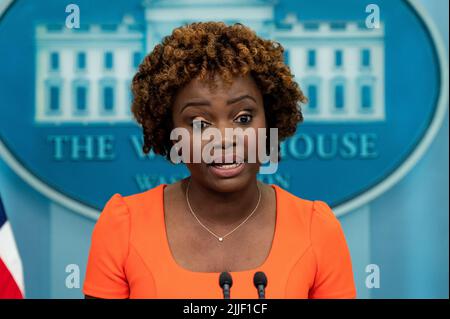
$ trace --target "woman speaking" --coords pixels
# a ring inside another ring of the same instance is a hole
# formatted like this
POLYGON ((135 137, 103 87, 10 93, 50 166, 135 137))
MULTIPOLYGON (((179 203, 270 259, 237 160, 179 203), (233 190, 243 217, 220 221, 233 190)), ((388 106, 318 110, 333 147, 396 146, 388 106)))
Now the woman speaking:
MULTIPOLYGON (((356 296, 350 256, 339 221, 325 202, 302 199, 273 184, 268 185, 256 180, 262 162, 249 160, 250 147, 240 156, 235 152, 236 142, 222 134, 220 146, 232 157, 216 156, 209 160, 192 161, 196 149, 193 137, 187 147, 180 149, 171 136, 173 129, 184 129, 192 138, 195 130, 215 129, 221 133, 228 129, 255 130, 275 128, 280 141, 294 134, 298 124, 303 121, 300 104, 307 101, 283 59, 283 47, 276 42, 260 38, 252 30, 241 24, 228 25, 218 22, 194 23, 177 28, 145 57, 133 79, 132 88, 134 97, 132 111, 135 119, 142 126, 144 141, 143 151, 147 154, 151 150, 171 160, 174 154, 182 156, 191 176, 172 184, 162 184, 146 191, 128 196, 114 194, 106 204, 94 228, 83 290, 86 297, 105 298, 221 298, 229 294, 230 298, 259 298, 263 287, 265 298, 352 298, 356 296)), ((201 152, 207 146, 207 139, 199 142, 201 152)))

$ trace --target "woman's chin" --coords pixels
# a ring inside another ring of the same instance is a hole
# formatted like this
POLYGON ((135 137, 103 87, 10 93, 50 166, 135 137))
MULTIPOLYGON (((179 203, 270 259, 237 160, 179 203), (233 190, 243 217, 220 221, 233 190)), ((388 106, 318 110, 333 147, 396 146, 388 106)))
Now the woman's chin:
POLYGON ((205 173, 202 177, 209 186, 213 189, 220 192, 231 192, 240 191, 246 187, 256 178, 256 174, 257 170, 253 173, 252 165, 247 163, 241 163, 240 165, 233 167, 213 167, 210 165, 205 165, 204 169, 205 173))

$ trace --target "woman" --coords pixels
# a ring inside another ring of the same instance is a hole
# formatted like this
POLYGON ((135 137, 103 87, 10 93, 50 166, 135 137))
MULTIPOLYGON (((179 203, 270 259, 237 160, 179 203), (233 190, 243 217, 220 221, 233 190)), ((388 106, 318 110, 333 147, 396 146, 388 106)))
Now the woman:
MULTIPOLYGON (((302 199, 275 185, 267 185, 256 180, 261 163, 248 161, 248 149, 245 158, 238 161, 236 155, 231 159, 215 158, 213 163, 185 161, 191 176, 173 184, 162 184, 147 191, 129 196, 113 195, 107 203, 94 229, 84 288, 85 295, 100 298, 223 298, 223 292, 219 284, 219 273, 226 271, 232 275, 231 298, 258 298, 253 282, 254 273, 261 270, 267 276, 266 298, 355 298, 355 291, 350 256, 341 227, 330 208, 325 202, 302 199)), ((305 103, 306 99, 283 60, 283 49, 278 43, 260 38, 250 29, 240 24, 228 26, 222 23, 192 23, 176 29, 145 58, 133 80, 134 99, 132 109, 135 118, 143 129, 145 154, 151 150, 170 159, 175 141, 169 137, 173 128, 184 128, 192 135, 194 129, 216 128, 222 133, 227 128, 277 128, 279 141, 295 133, 297 124, 304 120, 298 103, 305 103)), ((222 138, 220 147, 233 150, 236 142, 222 138)), ((207 141, 201 141, 202 149, 207 141)), ((177 148, 177 154, 185 152, 177 148)))

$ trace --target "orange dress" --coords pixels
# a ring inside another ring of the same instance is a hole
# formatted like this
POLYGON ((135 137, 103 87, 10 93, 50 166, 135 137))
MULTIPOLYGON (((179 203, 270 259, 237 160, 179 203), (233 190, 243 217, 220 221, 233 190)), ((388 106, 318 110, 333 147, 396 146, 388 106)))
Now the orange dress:
MULTIPOLYGON (((84 294, 100 298, 168 298, 181 299, 208 298, 224 298, 219 283, 219 273, 191 271, 180 266, 173 258, 166 235, 163 200, 165 183, 151 189, 129 196, 113 195, 106 204, 94 228, 83 290, 84 294)), ((355 298, 356 294, 349 251, 339 222, 328 205, 322 201, 312 201, 300 198, 271 183, 276 193, 276 221, 275 232, 270 252, 264 263, 258 268, 230 273, 233 279, 231 299, 257 298, 257 292, 253 284, 253 276, 256 271, 263 271, 267 277, 266 298, 355 298)))

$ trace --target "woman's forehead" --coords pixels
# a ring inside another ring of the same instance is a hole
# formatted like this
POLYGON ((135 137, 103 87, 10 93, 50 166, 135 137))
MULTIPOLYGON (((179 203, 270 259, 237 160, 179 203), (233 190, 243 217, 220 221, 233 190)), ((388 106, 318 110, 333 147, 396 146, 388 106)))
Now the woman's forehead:
POLYGON ((196 78, 191 81, 177 92, 175 99, 175 104, 179 101, 186 101, 187 99, 194 100, 208 100, 212 98, 216 99, 219 98, 228 99, 247 94, 253 97, 257 101, 262 100, 260 91, 252 77, 249 75, 234 77, 230 85, 229 85, 219 76, 215 76, 215 86, 211 85, 210 81, 196 78))

